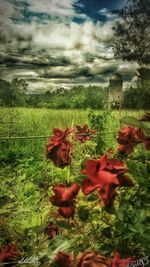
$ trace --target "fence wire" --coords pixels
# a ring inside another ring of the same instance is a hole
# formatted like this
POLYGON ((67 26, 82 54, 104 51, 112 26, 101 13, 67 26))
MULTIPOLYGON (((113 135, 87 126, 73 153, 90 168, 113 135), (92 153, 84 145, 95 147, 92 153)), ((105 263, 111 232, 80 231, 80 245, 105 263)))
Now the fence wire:
MULTIPOLYGON (((38 139, 47 139, 51 137, 50 135, 45 135, 47 136, 14 136, 2 137, 1 136, 0 141, 8 141, 19 140, 38 139)), ((119 133, 117 132, 98 132, 95 134, 85 134, 87 133, 83 134, 85 133, 79 134, 81 133, 77 134, 75 132, 75 136, 88 136, 93 137, 97 135, 104 134, 109 134, 111 135, 119 133)))

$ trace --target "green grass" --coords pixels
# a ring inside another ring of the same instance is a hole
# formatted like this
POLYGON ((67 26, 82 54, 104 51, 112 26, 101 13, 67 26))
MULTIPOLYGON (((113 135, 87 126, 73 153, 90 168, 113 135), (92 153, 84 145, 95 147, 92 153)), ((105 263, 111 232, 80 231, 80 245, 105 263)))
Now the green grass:
MULTIPOLYGON (((2 108, 1 111, 1 117, 8 112, 8 115, 4 116, 7 118, 10 117, 10 112, 12 113, 13 120, 15 121, 14 126, 18 124, 18 129, 19 131, 19 126, 20 124, 20 129, 25 131, 26 135, 47 135, 51 132, 53 128, 58 127, 62 128, 69 127, 73 124, 85 123, 86 118, 87 120, 86 111, 80 110, 56 110, 44 109, 22 108, 16 108, 10 109, 2 108)), ((7 130, 9 126, 9 124, 5 126, 6 131, 7 130)))
MULTIPOLYGON (((55 110, 40 108, 41 109, 29 108, 0 108, 0 128, 0 137, 17 136, 51 136, 53 128, 61 128, 72 127, 76 125, 82 125, 88 122, 88 111, 84 110, 55 110)), ((8 141, 1 143, 1 158, 6 160, 7 157, 11 159, 30 157, 40 158, 44 156, 45 146, 47 142, 47 138, 40 138, 38 139, 28 139, 8 141)), ((112 111, 111 117, 108 120, 106 127, 106 132, 114 132, 114 134, 108 134, 106 138, 109 144, 113 144, 115 141, 115 132, 120 128, 120 124, 119 119, 126 115, 141 117, 139 116, 144 113, 141 111, 112 111)), ((103 111, 94 111, 97 113, 101 113, 103 111)))
MULTIPOLYGON (((86 111, 78 110, 55 110, 43 109, 21 108, 15 108, 11 109, 5 108, 1 108, 1 117, 0 115, 1 120, 0 127, 1 125, 0 133, 0 137, 15 136, 51 136, 53 128, 62 128, 71 127, 77 124, 83 124, 87 122, 87 115, 86 111)), ((2 147, 1 154, 2 158, 6 158, 8 153, 12 157, 17 157, 17 158, 25 156, 26 157, 34 156, 35 157, 39 157, 43 156, 45 146, 47 142, 47 138, 36 139, 18 140, 8 141, 1 143, 2 147)))

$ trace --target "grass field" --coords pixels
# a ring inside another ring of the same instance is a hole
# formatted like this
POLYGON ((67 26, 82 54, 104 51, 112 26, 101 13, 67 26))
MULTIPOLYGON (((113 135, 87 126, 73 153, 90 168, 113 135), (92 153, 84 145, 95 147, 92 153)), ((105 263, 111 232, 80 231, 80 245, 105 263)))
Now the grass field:
MULTIPOLYGON (((83 124, 87 122, 87 115, 86 111, 73 110, 58 110, 36 109, 31 109, 21 108, 13 109, 1 108, 1 118, 4 117, 1 121, 0 137, 15 136, 27 136, 25 137, 34 136, 47 136, 51 135, 53 128, 63 128, 70 127, 77 124, 83 124)), ((22 154, 24 153, 26 157, 31 155, 36 157, 42 153, 44 149, 45 143, 47 142, 47 138, 39 138, 35 139, 26 139, 14 141, 4 142, 1 144, 3 153, 4 154, 11 150, 22 154)))
MULTIPOLYGON (((46 109, 24 108, 0 108, 0 127, 1 125, 0 133, 1 137, 6 137, 10 134, 14 136, 19 135, 29 136, 44 135, 49 135, 53 128, 59 127, 62 128, 88 123, 88 115, 89 111, 83 110, 56 110, 46 109)), ((113 121, 110 123, 112 127, 118 125, 118 120, 122 117, 128 115, 138 117, 145 112, 141 111, 112 111, 113 121)), ((95 111, 98 114, 103 112, 101 111, 95 111)))
MULTIPOLYGON (((53 128, 60 128, 73 127, 77 125, 89 124, 88 117, 89 110, 54 110, 46 109, 24 108, 0 108, 0 128, 0 137, 3 138, 10 136, 10 137, 23 136, 27 137, 36 136, 41 136, 41 138, 32 139, 22 139, 6 141, 1 142, 1 158, 7 160, 7 156, 11 158, 14 156, 16 158, 24 158, 32 156, 38 158, 43 157, 44 149, 47 142, 47 138, 42 138, 42 136, 51 136, 53 128)), ((108 120, 105 128, 105 132, 115 132, 119 129, 120 125, 119 119, 127 115, 139 117, 144 111, 120 111, 116 110, 111 112, 111 115, 108 120)), ((105 137, 106 141, 111 144, 115 143, 115 134, 106 134, 105 137)), ((95 111, 96 114, 101 114, 103 111, 95 111)))
MULTIPOLYGON (((11 136, 11 137, 20 136, 30 137, 31 136, 41 136, 41 138, 33 139, 14 140, 3 142, 1 142, 1 154, 2 158, 6 158, 9 153, 13 155, 14 152, 15 157, 28 157, 33 156, 37 158, 43 156, 44 148, 48 138, 42 138, 42 136, 47 136, 51 135, 53 128, 61 128, 72 127, 76 125, 82 125, 88 123, 88 116, 89 110, 54 110, 46 109, 24 108, 14 108, 10 109, 6 108, 1 108, 0 111, 1 116, 0 125, 0 138, 11 136)), ((139 116, 144 113, 141 111, 112 111, 111 115, 107 122, 105 132, 114 132, 118 130, 120 126, 119 119, 122 117, 127 115, 140 117, 139 116)), ((114 142, 114 135, 108 134, 108 142, 114 142)), ((95 111, 95 113, 100 114, 103 112, 101 111, 95 111)))

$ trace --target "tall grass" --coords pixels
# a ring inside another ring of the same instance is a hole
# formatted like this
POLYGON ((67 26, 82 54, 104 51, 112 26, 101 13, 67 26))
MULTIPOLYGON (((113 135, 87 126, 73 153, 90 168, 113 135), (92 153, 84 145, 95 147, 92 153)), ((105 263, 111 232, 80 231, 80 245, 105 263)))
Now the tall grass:
MULTIPOLYGON (((62 128, 71 127, 78 124, 83 124, 87 122, 87 112, 83 110, 57 110, 43 109, 21 108, 12 108, 14 109, 1 108, 1 113, 0 118, 4 117, 3 118, 0 125, 1 127, 0 131, 1 137, 14 136, 51 136, 53 128, 62 128)), ((14 140, 4 142, 1 144, 2 146, 1 154, 5 155, 9 153, 13 158, 13 154, 18 157, 28 156, 32 156, 36 157, 44 153, 44 148, 47 142, 47 138, 39 139, 14 140)))
MULTIPOLYGON (((55 110, 40 108, 41 109, 29 108, 14 108, 10 109, 6 108, 1 108, 0 111, 1 114, 0 117, 1 118, 0 123, 1 128, 0 131, 0 137, 15 136, 51 136, 53 128, 61 128, 72 127, 79 124, 82 125, 88 122, 88 111, 84 110, 55 110)), ((33 157, 37 158, 43 157, 45 146, 47 142, 47 138, 42 138, 40 139, 29 139, 8 141, 1 143, 1 155, 2 159, 9 157, 12 159, 26 157, 33 157)), ((120 124, 119 119, 124 116, 136 116, 138 117, 144 112, 140 111, 112 111, 111 116, 108 120, 106 127, 106 132, 116 132, 120 128, 120 124)), ((108 145, 115 141, 115 134, 108 134, 108 145)), ((101 113, 103 111, 94 111, 97 113, 101 113)))

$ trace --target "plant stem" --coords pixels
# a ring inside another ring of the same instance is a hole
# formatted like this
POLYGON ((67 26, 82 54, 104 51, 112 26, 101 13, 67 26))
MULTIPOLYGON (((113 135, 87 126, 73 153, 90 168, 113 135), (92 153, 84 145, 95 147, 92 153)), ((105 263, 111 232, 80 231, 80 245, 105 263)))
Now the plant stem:
MULTIPOLYGON (((73 220, 79 232, 80 233, 81 233, 84 239, 84 241, 88 242, 88 239, 84 232, 83 230, 82 232, 82 229, 79 224, 74 218, 73 220)), ((85 242, 85 249, 87 247, 85 242)))
POLYGON ((98 236, 95 228, 92 220, 90 220, 90 222, 93 232, 92 230, 93 234, 93 235, 96 241, 99 240, 99 236, 98 236))

